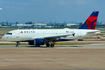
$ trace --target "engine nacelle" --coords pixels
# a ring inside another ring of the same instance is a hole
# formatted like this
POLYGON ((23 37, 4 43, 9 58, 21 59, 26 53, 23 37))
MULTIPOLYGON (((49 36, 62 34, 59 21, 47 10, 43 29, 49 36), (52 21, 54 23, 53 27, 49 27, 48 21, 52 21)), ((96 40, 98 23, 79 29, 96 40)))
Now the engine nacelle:
POLYGON ((44 39, 35 39, 34 41, 34 45, 44 45, 45 44, 44 39))

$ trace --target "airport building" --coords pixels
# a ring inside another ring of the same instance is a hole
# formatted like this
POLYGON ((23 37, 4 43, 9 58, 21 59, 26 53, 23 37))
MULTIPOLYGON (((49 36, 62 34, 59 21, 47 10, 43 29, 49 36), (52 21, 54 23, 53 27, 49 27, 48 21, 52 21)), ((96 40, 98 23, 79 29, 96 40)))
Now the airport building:
POLYGON ((16 24, 11 24, 11 27, 28 27, 39 28, 43 28, 41 27, 47 28, 51 28, 53 26, 48 26, 48 23, 44 23, 46 22, 42 23, 32 22, 23 23, 25 22, 16 22, 16 24))
POLYGON ((73 23, 67 23, 66 27, 67 26, 75 26, 77 24, 73 23))

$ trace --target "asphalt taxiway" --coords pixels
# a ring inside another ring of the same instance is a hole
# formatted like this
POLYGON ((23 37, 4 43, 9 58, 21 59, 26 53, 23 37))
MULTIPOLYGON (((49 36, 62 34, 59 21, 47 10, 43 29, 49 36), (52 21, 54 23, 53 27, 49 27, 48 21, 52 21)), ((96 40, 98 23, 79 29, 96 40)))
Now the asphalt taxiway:
MULTIPOLYGON (((65 48, 70 48, 68 49, 73 48, 77 49, 81 48, 79 49, 85 48, 89 48, 87 49, 91 48, 89 49, 96 48, 105 48, 105 44, 103 43, 90 43, 92 44, 82 45, 55 45, 55 47, 53 47, 53 48, 57 49, 58 48, 62 49, 65 48)), ((47 47, 44 45, 39 46, 29 45, 19 45, 19 47, 17 47, 14 45, 2 45, 1 44, 0 49, 3 48, 8 48, 6 49, 11 48, 15 48, 13 49, 20 48, 52 48, 52 47, 47 47)))
POLYGON ((3 46, 1 44, 0 49, 0 69, 4 69, 5 70, 5 69, 12 70, 16 69, 17 70, 24 70, 22 69, 29 70, 105 70, 105 43, 103 42, 104 43, 100 42, 102 43, 91 43, 87 45, 55 45, 55 47, 53 48, 49 47, 51 48, 46 48, 45 46, 37 47, 26 45, 20 45, 20 47, 15 47, 15 45, 3 46))

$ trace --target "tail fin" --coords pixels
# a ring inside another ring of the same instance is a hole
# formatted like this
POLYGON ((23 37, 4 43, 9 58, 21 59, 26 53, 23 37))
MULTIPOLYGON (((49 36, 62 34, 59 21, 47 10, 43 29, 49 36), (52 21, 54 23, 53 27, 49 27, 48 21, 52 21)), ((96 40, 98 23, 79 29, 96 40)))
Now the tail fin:
POLYGON ((99 11, 93 11, 93 12, 88 18, 85 22, 79 29, 95 29, 97 21, 99 11))

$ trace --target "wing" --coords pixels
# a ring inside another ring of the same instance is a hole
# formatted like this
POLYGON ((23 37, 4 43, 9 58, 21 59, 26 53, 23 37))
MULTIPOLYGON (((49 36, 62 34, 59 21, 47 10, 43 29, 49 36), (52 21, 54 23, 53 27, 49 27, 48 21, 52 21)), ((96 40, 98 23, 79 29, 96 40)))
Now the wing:
POLYGON ((31 39, 41 39, 52 40, 56 40, 58 38, 70 36, 73 34, 65 34, 63 35, 55 35, 51 36, 53 35, 49 36, 44 36, 38 37, 34 37, 31 39))

